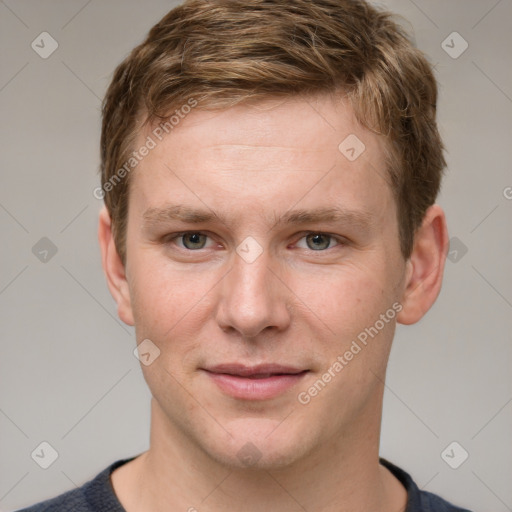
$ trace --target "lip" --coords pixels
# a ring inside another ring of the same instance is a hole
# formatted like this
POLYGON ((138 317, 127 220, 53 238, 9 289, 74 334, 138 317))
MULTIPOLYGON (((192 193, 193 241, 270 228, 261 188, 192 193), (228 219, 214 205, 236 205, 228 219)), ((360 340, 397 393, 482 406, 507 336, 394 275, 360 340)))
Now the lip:
POLYGON ((267 400, 275 397, 285 392, 298 383, 309 370, 276 364, 265 364, 253 366, 247 366, 235 363, 226 363, 203 369, 208 376, 224 393, 236 398, 246 400, 267 400))

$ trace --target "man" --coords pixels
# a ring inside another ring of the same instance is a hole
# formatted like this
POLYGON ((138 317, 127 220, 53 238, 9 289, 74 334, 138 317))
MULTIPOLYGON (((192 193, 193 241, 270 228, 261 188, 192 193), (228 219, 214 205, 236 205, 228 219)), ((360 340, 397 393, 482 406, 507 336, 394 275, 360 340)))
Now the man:
POLYGON ((385 372, 396 323, 411 324, 420 320, 436 300, 441 286, 448 238, 444 212, 435 203, 445 162, 436 123, 437 87, 429 64, 388 14, 362 2, 346 0, 191 0, 167 14, 117 69, 104 101, 101 146, 102 186, 95 192, 106 200, 98 224, 104 271, 121 320, 135 327, 143 373, 153 396, 150 449, 134 458, 115 462, 85 486, 27 510, 98 512, 242 511, 462 511, 437 496, 420 491, 407 473, 379 457, 379 440, 385 372))

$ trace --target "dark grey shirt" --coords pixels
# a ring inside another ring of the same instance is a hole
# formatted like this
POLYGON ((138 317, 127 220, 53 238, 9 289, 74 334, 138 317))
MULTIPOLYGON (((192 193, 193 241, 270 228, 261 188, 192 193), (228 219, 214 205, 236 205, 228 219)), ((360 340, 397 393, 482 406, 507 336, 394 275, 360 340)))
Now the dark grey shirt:
MULTIPOLYGON (((17 512, 126 512, 118 500, 111 485, 110 476, 115 469, 133 459, 133 458, 117 461, 102 471, 94 478, 79 488, 67 492, 59 496, 24 509, 17 512)), ((388 468, 405 487, 408 494, 408 499, 406 512, 471 512, 466 509, 456 507, 434 494, 420 490, 407 473, 384 459, 380 459, 381 464, 388 468)))

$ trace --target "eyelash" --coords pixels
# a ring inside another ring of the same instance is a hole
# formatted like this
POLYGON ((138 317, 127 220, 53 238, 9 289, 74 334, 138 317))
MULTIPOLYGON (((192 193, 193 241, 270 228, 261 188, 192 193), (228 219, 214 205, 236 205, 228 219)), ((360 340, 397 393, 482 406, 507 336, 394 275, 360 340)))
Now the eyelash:
MULTIPOLYGON (((302 234, 302 236, 298 239, 296 243, 309 235, 319 235, 328 237, 332 240, 334 240, 338 243, 335 246, 320 250, 314 251, 316 250, 308 249, 312 252, 316 252, 318 253, 325 252, 336 247, 346 245, 348 241, 342 237, 319 231, 309 231, 302 234)), ((207 232, 199 231, 186 231, 184 232, 174 233, 165 237, 164 242, 165 244, 169 244, 173 243, 178 239, 182 238, 186 235, 193 234, 203 235, 211 239, 207 232)), ((204 248, 193 250, 178 246, 179 249, 190 253, 195 252, 199 252, 204 248)))

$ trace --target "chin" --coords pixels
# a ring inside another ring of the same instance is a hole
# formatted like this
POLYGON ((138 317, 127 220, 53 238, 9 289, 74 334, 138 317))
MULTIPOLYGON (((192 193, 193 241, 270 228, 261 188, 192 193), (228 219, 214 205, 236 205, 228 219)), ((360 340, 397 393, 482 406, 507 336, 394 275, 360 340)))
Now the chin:
POLYGON ((255 469, 275 470, 284 469, 291 466, 307 453, 309 444, 304 434, 298 431, 292 424, 286 421, 264 418, 240 418, 229 423, 226 427, 233 437, 225 438, 221 441, 210 439, 210 446, 205 447, 210 456, 218 462, 227 467, 235 469, 255 469))

